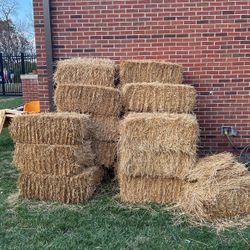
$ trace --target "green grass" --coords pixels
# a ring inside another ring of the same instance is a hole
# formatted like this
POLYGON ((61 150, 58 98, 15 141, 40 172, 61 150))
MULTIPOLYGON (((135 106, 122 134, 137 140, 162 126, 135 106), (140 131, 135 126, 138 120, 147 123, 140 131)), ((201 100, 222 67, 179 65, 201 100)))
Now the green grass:
POLYGON ((22 105, 23 100, 22 97, 6 97, 0 96, 0 109, 5 109, 14 108, 19 106, 22 105))
POLYGON ((11 163, 12 159, 13 144, 6 129, 0 136, 0 245, 0 249, 96 249, 250 249, 250 227, 243 230, 236 228, 217 234, 216 230, 205 226, 201 227, 193 226, 186 222, 185 220, 178 224, 176 223, 177 218, 170 213, 162 206, 154 205, 136 206, 120 203, 117 196, 118 188, 116 183, 108 181, 102 185, 102 187, 88 203, 81 205, 65 205, 54 202, 42 202, 17 199, 12 195, 17 192, 16 185, 18 174, 11 163))

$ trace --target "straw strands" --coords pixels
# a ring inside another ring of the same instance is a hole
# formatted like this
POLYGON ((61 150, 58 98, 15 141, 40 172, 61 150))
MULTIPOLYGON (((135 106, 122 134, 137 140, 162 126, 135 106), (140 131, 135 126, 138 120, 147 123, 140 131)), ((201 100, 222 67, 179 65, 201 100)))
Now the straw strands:
POLYGON ((111 167, 116 159, 116 143, 119 139, 119 117, 122 108, 120 91, 114 88, 114 81, 117 76, 117 68, 113 62, 102 60, 89 60, 79 59, 63 62, 58 64, 58 72, 56 72, 55 79, 59 79, 59 83, 56 88, 54 100, 57 107, 57 111, 62 112, 75 112, 89 114, 91 115, 91 123, 93 135, 93 150, 96 156, 95 161, 96 165, 111 167), (73 78, 74 82, 73 83, 64 79, 70 79, 68 76, 61 80, 60 72, 64 67, 67 71, 68 64, 69 66, 70 74, 74 74, 73 78), (77 74, 73 72, 73 68, 77 70, 77 74))
POLYGON ((196 99, 196 92, 193 86, 187 85, 175 84, 147 83, 132 83, 130 84, 125 84, 122 89, 122 101, 126 111, 139 112, 160 112, 183 113, 188 113, 193 111, 195 105, 196 99))
POLYGON ((140 60, 125 60, 120 63, 120 76, 122 84, 130 83, 149 82, 157 82, 175 84, 181 84, 183 79, 182 74, 183 70, 181 65, 162 61, 140 60))
POLYGON ((121 137, 119 143, 119 151, 121 151, 127 156, 126 150, 133 151, 133 150, 146 152, 152 155, 157 152, 179 151, 191 154, 195 154, 196 152, 199 135, 199 127, 195 116, 190 114, 179 114, 157 113, 132 113, 125 117, 126 118, 120 122, 120 131, 121 137))
POLYGON ((118 175, 120 190, 120 196, 121 200, 125 202, 136 203, 150 203, 154 202, 162 204, 171 203, 177 201, 183 189, 185 182, 177 179, 163 178, 141 177, 132 177, 119 173, 118 175))
POLYGON ((38 114, 26 114, 19 116, 14 117, 11 124, 10 129, 11 135, 15 142, 21 143, 40 144, 73 145, 79 145, 83 143, 83 140, 91 138, 91 123, 88 115, 72 113, 40 113, 38 114))
POLYGON ((178 151, 159 152, 151 150, 152 151, 135 150, 131 150, 127 147, 121 146, 119 153, 119 165, 120 171, 124 174, 135 177, 136 176, 162 177, 169 178, 179 178, 184 179, 187 174, 195 165, 196 159, 196 155, 185 153, 178 151))
POLYGON ((244 165, 237 162, 231 154, 227 153, 205 157, 198 162, 196 168, 192 171, 187 179, 194 182, 186 185, 179 201, 179 206, 188 214, 195 217, 200 220, 212 220, 216 218, 220 218, 248 213, 250 213, 250 174, 244 166, 244 165))
POLYGON ((48 174, 53 175, 68 176, 80 174, 85 168, 90 166, 94 166, 95 155, 93 154, 91 146, 91 141, 85 141, 82 145, 78 145, 74 146, 70 145, 57 145, 35 144, 23 144, 17 143, 15 147, 15 152, 13 161, 19 170, 24 173, 48 174))
POLYGON ((70 177, 61 176, 41 175, 31 173, 29 174, 22 174, 19 178, 18 184, 20 191, 20 196, 24 198, 32 199, 45 200, 53 200, 60 201, 66 203, 81 203, 89 199, 93 194, 97 187, 100 183, 102 179, 103 175, 103 170, 98 167, 93 167, 85 170, 79 175, 74 176, 70 177))
POLYGON ((248 174, 248 171, 246 167, 242 164, 238 162, 237 161, 232 153, 226 152, 224 153, 215 154, 213 155, 204 157, 199 159, 194 169, 187 175, 186 180, 190 182, 195 182, 199 181, 200 182, 204 181, 211 182, 216 182, 227 179, 232 178, 236 178, 248 174))
POLYGON ((95 86, 85 85, 87 86, 77 85, 60 85, 56 87, 55 96, 55 103, 59 112, 75 112, 92 114, 96 115, 119 116, 121 109, 121 100, 120 91, 116 89, 108 87, 95 86))
POLYGON ((95 166, 95 156, 93 152, 91 139, 92 135, 92 123, 88 115, 77 114, 73 113, 41 113, 19 116, 12 122, 11 132, 15 140, 17 141, 15 150, 14 161, 17 167, 22 173, 19 179, 18 185, 21 197, 38 199, 43 200, 55 200, 67 203, 77 203, 85 201, 92 195, 96 188, 100 184, 103 174, 103 169, 95 166))
POLYGON ((184 187, 183 193, 179 201, 179 206, 188 214, 195 217, 199 220, 209 220, 237 215, 241 214, 250 213, 250 175, 236 178, 226 179, 217 183, 216 182, 212 183, 208 182, 188 184, 184 187))
POLYGON ((93 138, 99 141, 112 141, 114 142, 119 140, 119 118, 114 116, 100 116, 93 115, 91 118, 93 130, 93 138))
POLYGON ((117 143, 115 142, 110 142, 94 141, 93 144, 93 152, 95 153, 96 157, 95 162, 96 160, 96 165, 108 167, 112 167, 117 157, 117 143))
POLYGON ((109 87, 114 87, 115 67, 115 63, 108 59, 86 58, 71 58, 73 59, 62 60, 57 63, 56 71, 54 75, 54 79, 57 85, 65 84, 76 85, 74 84, 85 85, 97 85, 109 87))

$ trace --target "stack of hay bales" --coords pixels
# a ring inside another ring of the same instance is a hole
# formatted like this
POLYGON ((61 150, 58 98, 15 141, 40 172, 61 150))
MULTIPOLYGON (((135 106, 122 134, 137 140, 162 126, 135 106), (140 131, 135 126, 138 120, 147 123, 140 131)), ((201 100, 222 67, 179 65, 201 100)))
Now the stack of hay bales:
POLYGON ((250 173, 244 165, 237 162, 234 156, 230 153, 220 153, 220 154, 209 156, 202 158, 198 161, 196 166, 187 176, 187 183, 184 188, 181 196, 178 202, 179 206, 188 214, 200 220, 212 220, 225 217, 229 217, 242 214, 250 213, 250 173))
POLYGON ((58 62, 54 78, 57 85, 55 93, 55 103, 59 112, 77 112, 91 115, 92 120, 95 133, 94 136, 93 149, 96 155, 96 164, 108 167, 112 166, 116 160, 117 142, 119 138, 119 133, 118 129, 119 121, 119 117, 121 109, 121 102, 120 91, 114 87, 114 82, 116 69, 114 64, 111 60, 87 58, 75 58, 61 61, 58 62))
POLYGON ((122 101, 127 115, 120 125, 120 132, 121 136, 118 147, 120 196, 123 201, 135 203, 152 202, 163 203, 176 202, 182 192, 185 181, 185 177, 190 170, 194 167, 196 160, 196 155, 197 143, 199 136, 199 130, 197 121, 195 115, 189 114, 193 111, 195 104, 196 92, 194 88, 190 86, 182 84, 182 67, 176 64, 151 61, 125 61, 120 64, 122 88, 122 101))
POLYGON ((88 116, 72 113, 42 113, 40 114, 28 114, 14 117, 10 129, 12 137, 16 143, 14 157, 14 163, 21 172, 18 185, 21 197, 38 199, 43 200, 54 200, 69 203, 77 203, 84 202, 92 196, 96 188, 101 183, 103 172, 102 168, 95 166, 94 161, 95 156, 91 148, 91 122, 88 116))

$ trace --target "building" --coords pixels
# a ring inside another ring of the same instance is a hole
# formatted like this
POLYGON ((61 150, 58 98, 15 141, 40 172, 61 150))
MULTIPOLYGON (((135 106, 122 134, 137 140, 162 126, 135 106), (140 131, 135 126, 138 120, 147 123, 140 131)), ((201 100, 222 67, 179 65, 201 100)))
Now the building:
POLYGON ((221 125, 237 126, 238 134, 233 140, 239 147, 250 143, 250 1, 218 0, 173 0, 169 1, 157 0, 101 0, 33 0, 34 4, 35 26, 38 61, 38 80, 25 80, 26 84, 34 85, 36 96, 41 102, 42 110, 48 110, 52 99, 51 92, 51 79, 48 80, 48 71, 51 72, 50 61, 46 61, 46 49, 45 32, 47 32, 47 48, 50 47, 49 26, 51 29, 53 65, 59 59, 78 56, 107 57, 118 61, 125 58, 148 59, 161 59, 182 64, 185 72, 184 76, 185 82, 194 85, 198 92, 196 113, 201 127, 201 151, 206 152, 227 150, 231 148, 227 140, 221 133, 221 125), (50 81, 50 88, 47 86, 50 81))

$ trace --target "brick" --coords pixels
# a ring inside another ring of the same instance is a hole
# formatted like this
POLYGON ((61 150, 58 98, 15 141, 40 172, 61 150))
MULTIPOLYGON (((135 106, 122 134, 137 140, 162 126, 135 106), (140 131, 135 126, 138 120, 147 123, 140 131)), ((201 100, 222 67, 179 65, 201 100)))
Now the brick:
MULTIPOLYGON (((75 48, 77 49, 72 49, 72 53, 80 53, 84 51, 83 49, 75 48)), ((85 50, 85 52, 86 52, 86 51, 85 50)))
POLYGON ((92 53, 93 51, 93 53, 97 50, 95 49, 85 49, 84 52, 88 53, 92 53))
POLYGON ((242 15, 241 18, 250 18, 250 14, 246 15, 242 15))
POLYGON ((222 44, 221 49, 232 49, 232 45, 223 45, 222 44))
POLYGON ((77 31, 77 28, 66 28, 66 30, 65 28, 66 32, 73 32, 77 31))
POLYGON ((208 24, 209 22, 209 20, 199 20, 198 19, 197 24, 208 24))
POLYGON ((176 17, 164 17, 164 20, 168 20, 166 21, 171 20, 176 20, 176 17))
POLYGON ((73 19, 83 18, 82 17, 82 15, 71 15, 70 17, 73 19))
MULTIPOLYGON (((175 1, 143 0, 137 1, 103 1, 99 0, 81 1, 56 0, 51 2, 52 11, 51 15, 53 24, 52 31, 54 44, 53 49, 54 61, 75 56, 85 56, 108 57, 117 61, 127 58, 140 59, 162 59, 183 64, 184 68, 184 82, 194 85, 198 92, 196 113, 201 127, 201 143, 202 149, 200 153, 205 153, 232 149, 220 134, 221 125, 234 123, 240 129, 240 134, 234 139, 236 144, 243 146, 249 142, 250 124, 249 76, 250 72, 249 67, 250 46, 249 25, 249 1, 230 1, 226 0, 216 1, 209 0, 205 1, 181 0, 175 1)), ((39 80, 37 85, 38 97, 41 102, 41 106, 44 111, 49 109, 47 72, 46 71, 46 57, 44 33, 44 18, 41 0, 33 0, 35 19, 36 44, 39 80)), ((34 94, 36 89, 31 82, 23 85, 23 90, 30 96, 34 94)))
POLYGON ((223 11, 222 14, 225 15, 231 15, 235 13, 235 11, 223 11))

